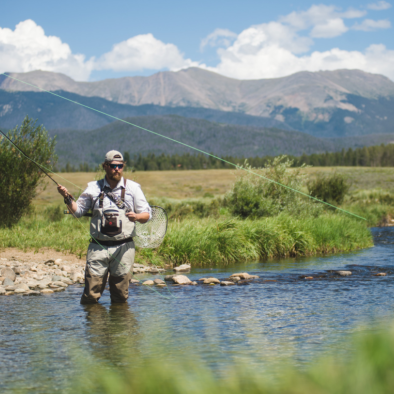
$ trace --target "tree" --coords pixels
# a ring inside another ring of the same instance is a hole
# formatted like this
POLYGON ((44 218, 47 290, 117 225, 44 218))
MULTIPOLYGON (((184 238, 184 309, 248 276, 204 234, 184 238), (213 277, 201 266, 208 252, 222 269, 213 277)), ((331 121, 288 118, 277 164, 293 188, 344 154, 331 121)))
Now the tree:
MULTIPOLYGON (((36 193, 36 188, 42 181, 45 175, 36 165, 27 159, 5 138, 1 135, 0 144, 0 227, 11 227, 19 221, 23 214, 27 212, 36 193)), ((36 162, 46 168, 51 169, 55 163, 57 158, 54 152, 55 144, 55 139, 50 139, 46 130, 43 126, 36 126, 35 122, 26 116, 21 126, 15 128, 7 133, 7 136, 31 158, 36 162)))

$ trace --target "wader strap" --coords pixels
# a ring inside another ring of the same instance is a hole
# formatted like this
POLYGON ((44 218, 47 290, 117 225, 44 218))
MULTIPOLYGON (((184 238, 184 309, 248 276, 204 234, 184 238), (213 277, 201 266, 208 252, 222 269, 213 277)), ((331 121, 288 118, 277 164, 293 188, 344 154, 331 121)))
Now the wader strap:
POLYGON ((121 199, 124 203, 125 199, 126 183, 126 180, 124 177, 124 188, 122 188, 121 193, 121 199))
POLYGON ((102 191, 99 196, 99 208, 103 208, 103 202, 104 196, 104 192, 102 191))

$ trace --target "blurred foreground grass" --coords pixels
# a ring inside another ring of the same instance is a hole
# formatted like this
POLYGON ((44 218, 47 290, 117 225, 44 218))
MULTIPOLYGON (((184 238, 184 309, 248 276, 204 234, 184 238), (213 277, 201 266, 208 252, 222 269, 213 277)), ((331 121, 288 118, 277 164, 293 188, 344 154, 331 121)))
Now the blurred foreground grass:
MULTIPOLYGON (((211 369, 200 361, 196 361, 191 355, 179 355, 177 359, 166 360, 164 348, 160 359, 144 359, 136 354, 130 355, 121 363, 115 366, 110 362, 86 360, 81 354, 77 359, 80 365, 68 389, 55 391, 77 394, 159 394, 217 394, 221 393, 236 394, 255 394, 259 393, 272 394, 388 394, 393 392, 394 382, 394 331, 382 331, 377 333, 359 334, 355 337, 349 356, 344 359, 334 355, 330 356, 326 355, 310 364, 305 369, 300 370, 293 366, 291 360, 284 361, 279 371, 271 375, 269 370, 260 370, 253 363, 233 366, 219 373, 211 369)), ((47 370, 47 374, 41 374, 38 382, 20 382, 19 389, 15 388, 14 393, 25 393, 30 391, 22 389, 26 385, 33 387, 45 386, 41 392, 53 392, 56 383, 50 384, 57 378, 47 370)))

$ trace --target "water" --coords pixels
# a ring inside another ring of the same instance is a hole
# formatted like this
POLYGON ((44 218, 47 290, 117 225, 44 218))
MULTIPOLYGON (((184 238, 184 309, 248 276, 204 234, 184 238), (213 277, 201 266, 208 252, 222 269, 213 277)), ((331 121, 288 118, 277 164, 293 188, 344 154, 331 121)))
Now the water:
POLYGON ((212 269, 194 269, 189 276, 192 280, 210 275, 223 279, 235 272, 247 272, 259 275, 261 280, 253 284, 227 287, 215 286, 179 286, 153 291, 143 287, 131 287, 128 305, 111 305, 107 290, 97 306, 81 306, 79 302, 82 287, 72 285, 64 292, 48 296, 28 297, 22 296, 0 297, 0 392, 6 392, 9 387, 19 386, 37 393, 65 389, 88 360, 103 360, 114 365, 121 365, 141 357, 154 357, 165 362, 183 356, 201 359, 217 372, 234 362, 255 366, 261 371, 274 368, 284 358, 290 358, 302 368, 325 352, 333 352, 347 357, 351 348, 350 334, 356 331, 367 331, 391 324, 394 319, 392 298, 394 283, 394 228, 371 229, 375 240, 375 247, 358 252, 317 258, 290 259, 242 264, 212 269), (340 277, 331 272, 339 269, 352 270, 351 277, 340 277), (378 272, 387 272, 385 277, 373 276, 378 272), (305 280, 304 276, 314 276, 314 280, 305 280))

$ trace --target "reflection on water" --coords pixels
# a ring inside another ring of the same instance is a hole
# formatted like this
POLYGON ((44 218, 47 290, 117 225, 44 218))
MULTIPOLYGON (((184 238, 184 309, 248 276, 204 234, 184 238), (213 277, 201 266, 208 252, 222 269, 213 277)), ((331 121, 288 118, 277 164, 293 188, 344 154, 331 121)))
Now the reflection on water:
POLYGON ((192 271, 189 277, 195 279, 209 275, 222 279, 237 271, 245 271, 259 275, 260 279, 254 283, 230 287, 210 286, 180 286, 171 288, 171 294, 165 289, 157 289, 165 298, 142 286, 131 286, 129 304, 111 305, 108 293, 104 294, 99 305, 81 306, 79 302, 81 287, 71 286, 64 292, 50 296, 30 297, 17 296, 0 298, 0 391, 19 383, 32 392, 45 392, 45 379, 40 378, 48 371, 60 388, 66 387, 78 371, 75 362, 84 358, 107 361, 114 365, 137 362, 138 358, 154 357, 165 362, 182 357, 194 356, 201 359, 218 371, 233 362, 246 362, 262 370, 275 364, 281 358, 292 357, 299 366, 308 363, 323 352, 331 350, 345 354, 349 347, 348 334, 357 330, 372 329, 393 320, 394 253, 394 230, 390 228, 373 229, 376 247, 353 253, 324 257, 248 263, 210 269, 199 268, 192 271), (337 269, 349 269, 353 274, 349 277, 341 277, 336 274, 337 269), (378 272, 386 272, 387 276, 381 277, 373 276, 378 272), (313 276, 314 280, 306 280, 304 276, 313 276))

